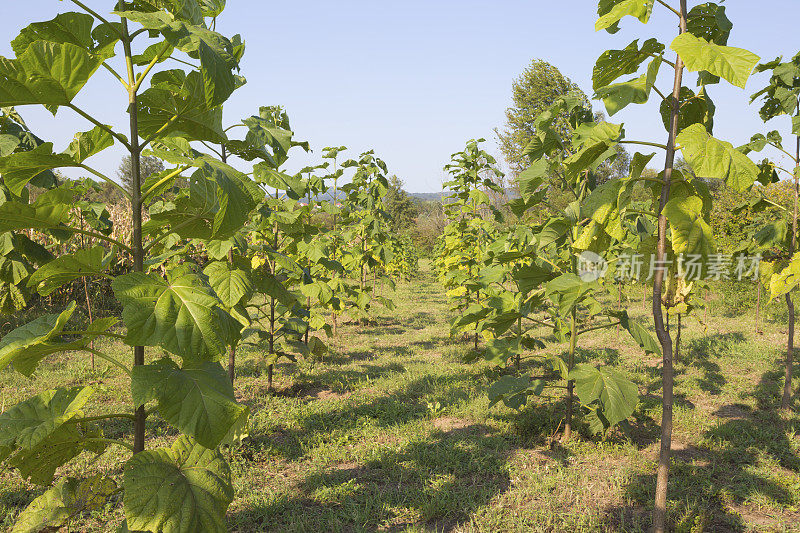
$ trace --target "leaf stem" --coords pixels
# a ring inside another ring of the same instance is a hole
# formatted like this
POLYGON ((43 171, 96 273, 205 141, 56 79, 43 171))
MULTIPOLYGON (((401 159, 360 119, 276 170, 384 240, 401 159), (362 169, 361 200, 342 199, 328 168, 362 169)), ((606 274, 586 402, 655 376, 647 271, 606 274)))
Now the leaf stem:
POLYGON ((112 24, 106 19, 80 1, 81 0, 70 0, 75 4, 102 22, 109 25, 113 30, 120 38, 124 40, 123 34, 119 31, 117 27, 112 24))
POLYGON ((84 164, 80 164, 79 167, 89 172, 105 181, 115 187, 120 191, 129 199, 131 199, 130 193, 123 187, 115 181, 96 170, 84 164))
POLYGON ((127 139, 126 139, 121 135, 115 132, 108 126, 102 123, 72 103, 70 103, 65 106, 71 109, 96 126, 106 131, 126 147, 130 150, 130 145, 127 139))
POLYGON ((629 140, 621 140, 618 144, 632 144, 636 145, 649 146, 663 149, 667 151, 667 146, 663 144, 652 142, 647 141, 629 140))
POLYGON ((122 363, 113 357, 94 349, 88 347, 84 347, 83 351, 94 354, 96 356, 107 361, 123 370, 130 378, 132 372, 122 363))
POLYGON ((656 0, 658 3, 665 7, 672 12, 679 18, 681 18, 681 13, 677 10, 671 6, 667 4, 664 0, 656 0))
POLYGON ((102 438, 89 438, 84 440, 84 442, 93 442, 100 443, 113 444, 121 446, 127 449, 132 452, 134 451, 134 447, 128 443, 124 441, 116 439, 102 438))
POLYGON ((127 82, 122 78, 120 74, 115 71, 108 63, 104 61, 101 65, 107 70, 124 86, 126 90, 129 90, 130 88, 127 82))

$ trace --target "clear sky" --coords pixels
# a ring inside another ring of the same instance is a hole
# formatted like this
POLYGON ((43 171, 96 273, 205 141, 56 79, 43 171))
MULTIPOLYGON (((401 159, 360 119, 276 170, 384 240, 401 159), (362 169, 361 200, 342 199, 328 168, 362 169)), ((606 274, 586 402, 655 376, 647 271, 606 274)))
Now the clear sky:
MULTIPOLYGON (((675 17, 657 4, 650 26, 627 17, 619 34, 594 33, 596 0, 459 0, 408 0, 397 2, 367 0, 273 2, 268 0, 230 0, 217 28, 227 36, 240 32, 248 45, 241 69, 249 82, 232 96, 225 109, 226 124, 255 113, 260 105, 286 106, 298 139, 309 141, 316 152, 308 157, 299 153, 289 166, 295 170, 318 160, 320 149, 329 145, 347 145, 351 156, 373 147, 412 192, 440 191, 444 164, 471 138, 486 137, 489 150, 497 154, 494 128, 503 126, 505 109, 511 104, 511 83, 534 57, 551 62, 591 95, 591 73, 595 61, 604 49, 625 47, 634 38, 646 39, 654 30, 668 44, 675 32, 675 17)), ((724 4, 735 27, 729 44, 747 48, 769 61, 778 55, 793 56, 800 48, 796 24, 800 17, 799 0, 729 0, 724 4)), ((757 116, 757 107, 748 105, 749 96, 764 83, 765 75, 751 79, 745 91, 720 84, 709 91, 718 108, 714 135, 740 145, 755 132, 789 128, 785 120, 765 127, 757 116)), ((8 43, 22 26, 74 8, 68 0, 2 0, 0 55, 13 56, 8 43)), ((76 100, 81 107, 97 109, 98 119, 123 128, 120 110, 127 102, 122 88, 102 69, 76 100)), ((63 151, 74 133, 92 128, 69 110, 60 110, 56 118, 41 110, 29 107, 19 109, 36 132, 63 151)), ((631 106, 609 120, 624 123, 629 137, 662 141, 667 137, 652 103, 645 106, 631 106)), ((98 169, 113 175, 122 152, 110 149, 89 162, 98 169)), ((104 14, 112 10, 114 0, 89 0, 85 3, 104 14)), ((663 92, 672 87, 667 71, 657 82, 663 92)))

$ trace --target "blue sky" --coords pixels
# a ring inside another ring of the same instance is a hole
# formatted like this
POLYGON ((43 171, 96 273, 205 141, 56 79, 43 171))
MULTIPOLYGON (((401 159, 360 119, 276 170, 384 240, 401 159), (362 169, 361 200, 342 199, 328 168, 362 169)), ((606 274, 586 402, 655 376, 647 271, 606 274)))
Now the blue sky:
MULTIPOLYGON (((412 192, 440 191, 444 165, 470 138, 485 137, 487 148, 497 154, 494 128, 503 126, 505 109, 511 104, 511 84, 533 57, 550 61, 591 95, 591 73, 595 60, 606 48, 622 48, 635 38, 647 39, 653 31, 667 44, 674 35, 675 17, 658 5, 650 25, 644 26, 629 17, 618 34, 594 33, 595 0, 491 0, 441 0, 386 2, 352 0, 275 2, 260 0, 230 0, 217 29, 227 35, 242 33, 248 48, 241 68, 249 83, 234 94, 224 110, 227 124, 256 112, 260 105, 285 105, 298 139, 309 140, 316 153, 307 156, 298 152, 289 167, 295 170, 319 160, 320 149, 329 145, 347 145, 351 156, 373 147, 412 192)), ((800 46, 795 28, 800 12, 798 0, 730 0, 724 3, 735 26, 729 44, 750 49, 765 60, 794 55, 800 46)), ((757 107, 748 105, 749 96, 764 83, 765 75, 751 79, 745 91, 720 84, 709 91, 717 106, 715 136, 739 145, 756 132, 788 127, 784 120, 764 127, 757 115, 757 107)), ((69 0, 30 0, 4 3, 0 55, 13 56, 8 42, 29 22, 51 19, 56 13, 73 9, 69 0)), ((99 119, 122 128, 125 122, 119 111, 126 103, 126 93, 102 70, 78 98, 79 106, 95 109, 99 119)), ((55 119, 43 110, 28 107, 19 109, 39 136, 54 142, 58 151, 65 148, 75 131, 87 131, 91 126, 68 110, 61 110, 55 119)), ((657 118, 656 103, 631 106, 610 120, 624 123, 629 137, 663 142, 667 134, 657 118)), ((113 175, 122 152, 110 149, 91 160, 92 166, 113 175)), ((113 9, 113 0, 90 0, 85 3, 104 14, 113 9)), ((666 70, 657 85, 665 92, 672 81, 666 70)))

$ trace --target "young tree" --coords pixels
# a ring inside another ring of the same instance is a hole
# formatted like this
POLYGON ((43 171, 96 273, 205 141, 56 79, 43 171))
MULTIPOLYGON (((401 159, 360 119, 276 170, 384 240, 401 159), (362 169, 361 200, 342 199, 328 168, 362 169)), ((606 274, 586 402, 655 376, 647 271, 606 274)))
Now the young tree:
MULTIPOLYGON (((652 313, 662 354, 662 379, 663 387, 660 453, 658 463, 653 521, 654 532, 661 533, 666 530, 667 486, 671 448, 673 413, 673 341, 664 319, 665 293, 674 290, 679 254, 707 256, 714 250, 713 234, 708 224, 711 202, 706 181, 695 177, 723 179, 732 189, 743 190, 751 186, 759 171, 753 162, 729 143, 718 140, 712 136, 714 107, 706 88, 722 78, 734 85, 743 88, 759 58, 746 50, 726 46, 732 26, 723 7, 711 2, 696 5, 689 11, 688 0, 672 1, 658 0, 657 7, 677 19, 679 32, 669 48, 677 54, 673 62, 666 57, 666 45, 651 37, 640 44, 638 38, 622 49, 604 51, 596 62, 593 74, 593 87, 598 98, 602 99, 610 116, 633 104, 646 103, 654 91, 661 99, 659 120, 667 130, 667 143, 624 139, 625 143, 661 149, 666 153, 663 173, 649 183, 656 210, 646 216, 657 219, 657 236, 648 235, 642 240, 641 251, 652 257, 653 275, 652 313), (672 90, 665 93, 657 88, 658 75, 663 64, 672 67, 672 90), (683 83, 685 70, 697 72, 700 89, 696 92, 683 83), (679 148, 694 173, 683 173, 675 168, 676 152, 679 148), (628 81, 616 82, 622 76, 637 73, 646 62, 647 66, 642 74, 628 81)), ((595 29, 616 33, 622 20, 629 16, 647 24, 656 6, 655 0, 631 1, 599 0, 595 29)), ((631 175, 637 181, 641 179, 641 171, 654 155, 637 153, 633 155, 631 175)), ((625 206, 631 199, 627 196, 613 196, 596 207, 608 205, 625 206)))
POLYGON ((779 238, 785 246, 786 255, 768 266, 773 272, 769 282, 771 298, 783 295, 786 301, 788 313, 788 328, 784 386, 781 403, 781 409, 789 409, 792 401, 792 376, 795 322, 795 306, 790 293, 798 286, 797 275, 800 270, 800 255, 796 255, 798 248, 798 207, 800 192, 800 54, 796 54, 792 60, 784 63, 781 58, 757 67, 757 71, 771 71, 772 75, 767 86, 752 96, 754 100, 761 98, 764 102, 759 114, 765 122, 781 116, 789 117, 792 125, 791 133, 794 137, 793 147, 784 148, 782 138, 779 132, 773 131, 766 136, 760 134, 753 137, 747 148, 758 151, 769 145, 783 154, 789 160, 791 168, 787 169, 779 165, 765 161, 762 165, 768 178, 778 170, 793 181, 791 209, 786 211, 790 222, 781 226, 772 225, 765 228, 768 232, 777 230, 784 238, 779 238))
POLYGON ((396 234, 401 233, 407 230, 414 224, 415 220, 419 213, 416 205, 403 188, 403 183, 396 175, 392 175, 389 179, 389 184, 387 192, 384 198, 384 204, 391 220, 391 229, 396 234))
MULTIPOLYGON (((506 124, 503 130, 496 130, 501 151, 514 175, 518 174, 527 167, 527 158, 525 152, 535 134, 534 121, 543 112, 549 108, 560 97, 567 95, 579 97, 582 103, 588 105, 588 99, 581 89, 553 65, 540 59, 533 59, 530 64, 512 84, 512 94, 513 106, 506 110, 506 124)), ((557 129, 568 138, 571 131, 568 121, 563 115, 557 122, 557 129)))
MULTIPOLYGON (((117 171, 117 176, 120 180, 127 191, 131 192, 134 181, 134 174, 133 159, 131 155, 127 155, 122 158, 117 171)), ((152 175, 163 171, 165 167, 161 160, 154 156, 142 155, 139 161, 139 170, 142 180, 145 180, 152 175)))

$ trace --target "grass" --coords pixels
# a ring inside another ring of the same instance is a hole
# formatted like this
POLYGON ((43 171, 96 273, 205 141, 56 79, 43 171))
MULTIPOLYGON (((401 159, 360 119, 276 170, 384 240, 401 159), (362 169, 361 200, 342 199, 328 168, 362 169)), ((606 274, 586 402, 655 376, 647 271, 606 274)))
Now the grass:
MULTIPOLYGON (((488 405, 485 390, 500 373, 486 363, 464 364, 470 343, 449 337, 447 303, 426 264, 418 279, 398 285, 396 311, 378 310, 372 324, 340 327, 341 336, 330 341, 331 352, 321 361, 278 364, 275 393, 268 393, 259 348, 241 350, 236 387, 238 398, 252 409, 250 434, 243 444, 225 450, 235 475, 235 498, 228 512, 229 529, 241 532, 279 531, 310 532, 408 531, 419 532, 645 531, 649 525, 660 420, 660 365, 613 329, 582 339, 580 359, 619 366, 639 385, 642 400, 633 417, 604 440, 594 439, 582 425, 578 439, 562 445, 557 437, 565 406, 559 398, 530 403, 520 412, 488 405)), ((800 416, 776 411, 782 384, 781 357, 786 329, 777 304, 768 315, 762 335, 755 335, 752 313, 743 315, 740 296, 727 306, 722 298, 713 299, 707 329, 688 319, 676 368, 676 417, 670 489, 670 513, 675 531, 800 531, 800 416)), ((7 370, 0 373, 0 393, 4 408, 47 387, 93 383, 105 409, 124 410, 129 398, 118 395, 125 383, 114 370, 93 372, 85 356, 66 354, 47 360, 33 382, 7 370)), ((43 489, 21 482, 16 471, 0 472, 0 528, 9 528, 16 515, 43 489)), ((73 531, 114 531, 122 518, 119 505, 112 504, 71 524, 73 531)), ((111 450, 97 461, 85 454, 61 474, 89 469, 115 473, 125 451, 111 450)), ((149 422, 150 447, 170 443, 176 432, 152 418, 149 422)), ((629 311, 644 321, 640 287, 629 288, 629 311)), ((104 426, 107 437, 122 438, 128 427, 122 421, 104 426)), ((562 354, 564 345, 550 344, 546 350, 562 354)), ((122 345, 104 347, 124 354, 122 345)))

